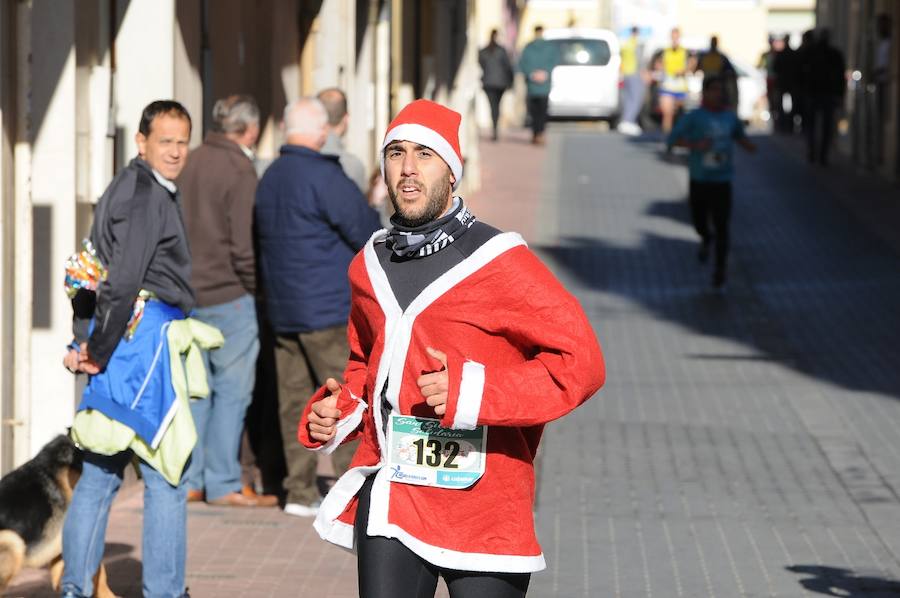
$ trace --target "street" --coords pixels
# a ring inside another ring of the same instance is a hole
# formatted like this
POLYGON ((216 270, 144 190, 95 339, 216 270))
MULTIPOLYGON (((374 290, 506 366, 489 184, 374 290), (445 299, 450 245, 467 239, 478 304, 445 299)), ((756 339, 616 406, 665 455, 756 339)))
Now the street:
MULTIPOLYGON (((838 165, 828 170, 807 165, 796 141, 758 136, 759 153, 737 157, 729 281, 724 293, 710 288, 711 268, 697 264, 697 238, 690 224, 686 203, 687 173, 682 157, 664 157, 659 141, 625 138, 590 124, 552 123, 546 148, 530 146, 524 131, 507 132, 500 143, 481 142, 484 188, 468 199, 475 216, 502 229, 519 231, 582 304, 595 327, 607 361, 607 383, 597 396, 570 415, 547 426, 539 458, 536 518, 548 569, 533 576, 528 596, 536 598, 900 596, 900 212, 895 189, 838 165)), ((187 583, 194 598, 222 595, 356 597, 355 557, 318 539, 309 520, 285 516, 279 510, 219 508, 193 503, 189 508, 187 583)), ((140 484, 124 489, 111 514, 106 563, 112 589, 121 596, 140 596, 140 484)), ((15 581, 7 596, 51 596, 46 572, 29 570, 15 581)))

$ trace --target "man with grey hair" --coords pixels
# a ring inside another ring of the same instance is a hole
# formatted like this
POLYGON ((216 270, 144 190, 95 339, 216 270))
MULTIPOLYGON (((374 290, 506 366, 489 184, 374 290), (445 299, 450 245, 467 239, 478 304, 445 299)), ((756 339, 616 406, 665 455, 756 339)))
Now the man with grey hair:
POLYGON ((184 199, 184 216, 192 253, 192 284, 197 296, 196 318, 219 328, 225 337, 225 346, 204 355, 211 387, 210 400, 192 402, 191 407, 198 434, 198 441, 186 473, 189 501, 206 500, 209 504, 233 506, 276 506, 278 497, 243 493, 239 455, 245 415, 252 398, 259 344, 255 299, 256 279, 252 232, 253 204, 257 183, 252 150, 259 135, 259 110, 253 98, 245 95, 233 95, 215 102, 212 113, 212 126, 202 145, 193 152, 178 180, 184 199))
MULTIPOLYGON (((326 108, 317 98, 303 98, 286 107, 284 119, 285 144, 280 150, 280 155, 266 171, 256 192, 255 223, 258 243, 260 272, 269 320, 276 337, 275 350, 280 421, 287 471, 283 486, 287 494, 285 513, 304 517, 315 516, 320 499, 316 483, 317 456, 302 447, 297 440, 298 424, 309 397, 329 378, 342 374, 350 350, 347 339, 347 324, 350 307, 350 289, 347 271, 351 260, 380 226, 378 214, 368 206, 365 197, 341 167, 337 157, 321 153, 328 134, 326 108)), ((353 445, 331 455, 337 474, 344 472, 355 449, 353 445)))
POLYGON ((328 115, 327 131, 328 135, 321 152, 325 154, 337 156, 345 173, 360 189, 364 193, 368 193, 368 179, 364 165, 358 157, 347 151, 343 144, 343 139, 346 134, 349 124, 349 114, 347 108, 347 99, 345 94, 341 89, 335 87, 322 90, 316 96, 321 101, 328 115))

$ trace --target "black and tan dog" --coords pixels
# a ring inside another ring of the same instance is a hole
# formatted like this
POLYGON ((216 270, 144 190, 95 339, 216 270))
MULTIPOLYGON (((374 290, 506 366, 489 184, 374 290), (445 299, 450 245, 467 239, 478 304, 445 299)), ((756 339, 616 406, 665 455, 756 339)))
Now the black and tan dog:
MULTIPOLYGON (((6 588, 13 577, 24 567, 50 567, 53 590, 58 590, 63 568, 62 555, 62 530, 66 512, 71 500, 74 486, 82 471, 82 453, 66 435, 60 435, 49 443, 32 459, 0 479, 0 591, 6 588)), ((102 564, 94 578, 95 596, 105 598, 114 596, 107 584, 105 569, 102 564)))

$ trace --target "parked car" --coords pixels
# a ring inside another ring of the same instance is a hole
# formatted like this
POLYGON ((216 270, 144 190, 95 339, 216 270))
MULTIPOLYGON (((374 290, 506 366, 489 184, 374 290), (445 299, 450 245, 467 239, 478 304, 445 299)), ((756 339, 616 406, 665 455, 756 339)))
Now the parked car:
POLYGON ((548 112, 549 117, 593 118, 615 119, 619 112, 619 77, 620 64, 619 43, 614 33, 603 29, 553 29, 544 31, 544 38, 558 46, 560 63, 552 70, 548 112))

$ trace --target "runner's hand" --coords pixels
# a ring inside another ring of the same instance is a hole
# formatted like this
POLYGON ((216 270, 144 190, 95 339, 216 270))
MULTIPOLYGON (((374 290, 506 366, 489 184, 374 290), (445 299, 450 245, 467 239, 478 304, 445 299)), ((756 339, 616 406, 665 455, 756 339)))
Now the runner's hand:
POLYGON ((449 379, 447 369, 447 358, 446 354, 429 346, 426 350, 430 356, 438 361, 442 364, 442 370, 426 374, 419 377, 417 381, 421 394, 425 398, 428 405, 434 408, 436 415, 441 416, 445 414, 448 397, 449 379))
POLYGON ((336 433, 336 425, 341 415, 341 411, 337 407, 337 400, 341 390, 341 386, 334 378, 327 378, 326 384, 329 394, 321 400, 313 404, 309 416, 308 430, 311 438, 320 442, 326 442, 332 439, 336 433))

